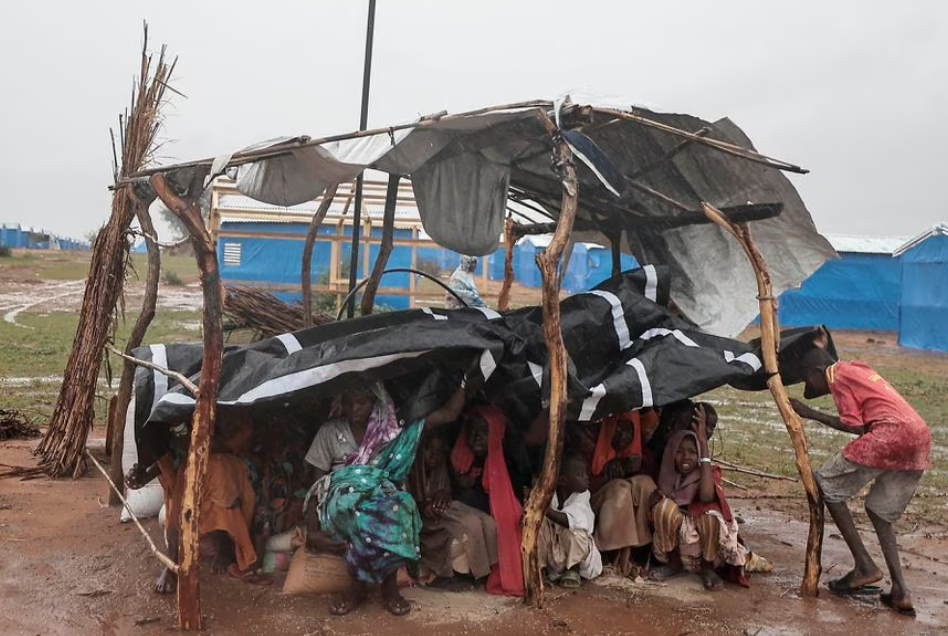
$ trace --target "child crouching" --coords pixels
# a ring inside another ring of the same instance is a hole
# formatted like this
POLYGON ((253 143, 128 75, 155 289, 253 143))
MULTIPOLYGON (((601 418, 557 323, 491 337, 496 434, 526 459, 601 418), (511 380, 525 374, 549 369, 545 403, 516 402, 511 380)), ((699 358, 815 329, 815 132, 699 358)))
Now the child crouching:
POLYGON ((539 540, 539 555, 541 566, 546 569, 548 578, 564 587, 580 587, 582 578, 593 579, 602 573, 602 560, 593 537, 595 517, 590 504, 590 493, 588 489, 588 473, 585 459, 574 455, 564 457, 562 468, 551 503, 540 529, 539 540))

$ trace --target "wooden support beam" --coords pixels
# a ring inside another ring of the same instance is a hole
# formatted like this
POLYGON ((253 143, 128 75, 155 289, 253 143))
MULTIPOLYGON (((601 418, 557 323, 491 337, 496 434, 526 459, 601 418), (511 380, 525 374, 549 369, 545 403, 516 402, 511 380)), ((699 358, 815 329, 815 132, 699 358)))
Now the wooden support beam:
POLYGON ((338 185, 331 183, 323 193, 321 202, 310 223, 304 244, 301 269, 302 302, 304 311, 304 327, 312 327, 312 257, 317 233, 323 222, 335 197, 338 185))
POLYGON ((505 262, 504 271, 504 279, 498 300, 497 309, 502 312, 508 310, 514 276, 513 255, 517 238, 514 230, 516 225, 511 216, 508 216, 505 222, 504 233, 505 262))
MULTIPOLYGON (((679 143, 657 160, 642 167, 626 177, 630 180, 635 180, 664 165, 683 151, 695 143, 694 139, 685 139, 679 143)), ((706 127, 700 129, 693 134, 697 137, 704 137, 711 131, 706 127)))
MULTIPOLYGON (((393 248, 395 211, 397 202, 400 176, 392 174, 389 178, 388 187, 383 215, 382 242, 369 279, 364 291, 361 304, 361 315, 367 315, 372 313, 382 273, 386 268, 388 260, 393 248)), ((366 259, 369 254, 370 249, 366 245, 366 259)))
POLYGON ((550 391, 549 404, 549 435, 542 470, 524 508, 522 555, 525 591, 524 603, 541 608, 544 600, 544 588, 538 553, 538 540, 540 528, 550 503, 559 471, 563 442, 567 401, 567 354, 562 336, 560 319, 558 266, 572 231, 578 204, 578 183, 570 149, 564 140, 558 135, 553 122, 547 118, 546 125, 554 140, 556 162, 562 183, 562 203, 556 230, 548 247, 537 254, 536 260, 542 276, 543 309, 543 330, 549 356, 550 391))
POLYGON ((199 524, 200 508, 214 428, 223 349, 222 290, 216 250, 201 216, 199 201, 207 172, 207 168, 195 170, 188 191, 187 199, 180 198, 159 173, 151 177, 150 183, 161 200, 183 224, 190 234, 200 276, 204 298, 203 317, 203 353, 201 376, 192 424, 190 442, 184 473, 183 499, 180 520, 180 548, 177 593, 179 617, 179 628, 188 631, 201 629, 199 570, 199 524))
POLYGON ((616 232, 611 236, 612 276, 618 276, 621 272, 621 232, 616 232))
MULTIPOLYGON (((132 350, 140 346, 156 312, 156 308, 160 275, 160 249, 153 238, 155 231, 148 208, 152 201, 139 201, 136 213, 145 240, 147 252, 147 268, 144 293, 141 311, 125 345, 125 354, 131 356, 132 350)), ((110 453, 109 475, 115 483, 122 483, 123 475, 122 460, 126 414, 131 398, 136 367, 135 363, 127 359, 123 363, 122 373, 116 397, 115 408, 110 417, 110 427, 112 431, 112 437, 108 446, 110 453)), ((109 494, 109 505, 116 506, 121 503, 116 493, 110 489, 109 494)))
POLYGON ((801 585, 801 595, 813 597, 818 595, 818 585, 821 572, 821 556, 824 521, 824 508, 812 469, 802 420, 792 409, 778 369, 779 329, 777 319, 777 304, 766 262, 753 239, 747 223, 730 221, 721 211, 705 202, 703 208, 707 217, 734 236, 744 250, 754 271, 757 282, 760 311, 761 341, 764 368, 769 377, 767 384, 788 431, 794 449, 796 465, 806 493, 809 509, 809 528, 804 575, 801 585))

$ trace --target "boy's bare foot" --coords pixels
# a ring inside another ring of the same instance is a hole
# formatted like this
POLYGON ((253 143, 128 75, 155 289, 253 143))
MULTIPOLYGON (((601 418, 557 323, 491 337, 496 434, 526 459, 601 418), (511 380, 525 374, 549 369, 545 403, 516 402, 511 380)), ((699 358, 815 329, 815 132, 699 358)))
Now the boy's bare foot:
POLYGON ((177 585, 177 577, 175 573, 166 568, 156 581, 153 588, 156 593, 161 594, 170 594, 176 591, 177 585))

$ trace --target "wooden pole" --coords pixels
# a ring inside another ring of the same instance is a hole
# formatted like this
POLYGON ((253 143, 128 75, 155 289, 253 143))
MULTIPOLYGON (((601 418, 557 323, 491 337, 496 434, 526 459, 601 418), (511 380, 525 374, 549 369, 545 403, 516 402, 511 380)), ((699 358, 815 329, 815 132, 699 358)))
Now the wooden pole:
MULTIPOLYGON (((160 250, 154 239, 155 231, 148 208, 152 201, 139 201, 137 215, 145 241, 148 256, 144 295, 140 313, 126 343, 125 353, 130 356, 133 349, 141 345, 145 334, 155 315, 160 275, 160 250)), ((110 419, 112 437, 108 446, 110 453, 109 475, 113 482, 122 483, 123 475, 122 460, 126 414, 131 398, 136 367, 134 363, 126 359, 123 363, 122 375, 116 397, 115 408, 110 419)), ((121 503, 117 493, 109 489, 109 505, 116 506, 121 503)))
POLYGON ((818 585, 821 572, 821 556, 824 521, 824 508, 812 470, 802 420, 792 409, 778 369, 778 340, 777 304, 765 259, 754 242, 747 223, 729 221, 720 210, 707 203, 703 203, 702 208, 708 218, 733 235, 744 250, 752 266, 757 282, 760 311, 761 341, 764 368, 769 376, 767 384, 789 433, 795 453, 795 462, 806 493, 809 509, 809 526, 804 575, 801 585, 801 595, 813 597, 818 596, 818 585))
POLYGON ((192 244, 200 274, 204 298, 203 319, 203 355, 201 373, 191 432, 190 445, 185 466, 182 509, 180 521, 181 537, 177 594, 179 617, 179 629, 188 630, 201 630, 199 574, 199 524, 200 508, 216 414, 216 404, 223 349, 222 289, 215 247, 201 217, 199 202, 207 170, 195 170, 188 192, 187 200, 180 198, 166 182, 161 173, 150 178, 150 182, 162 201, 184 224, 192 238, 192 244))
POLYGON ((612 266, 611 270, 612 276, 618 276, 621 272, 621 232, 617 232, 611 239, 611 248, 612 266))
POLYGON ((515 224, 512 217, 508 215, 505 224, 504 233, 505 255, 504 278, 503 283, 498 300, 498 311, 502 312, 508 310, 514 275, 513 257, 515 245, 517 238, 515 234, 515 224))
POLYGON ((334 199, 339 184, 331 184, 323 193, 320 205, 313 217, 309 226, 304 245, 301 270, 302 300, 304 312, 304 326, 308 328, 312 326, 312 258, 316 237, 334 199))
MULTIPOLYGON (((364 290, 361 305, 361 315, 368 315, 372 313, 376 296, 383 271, 384 271, 393 248, 395 214, 398 196, 400 176, 392 174, 389 178, 383 215, 382 238, 380 249, 375 261, 372 272, 364 290)), ((367 246, 366 257, 368 257, 369 250, 367 246)))
POLYGON ((539 531, 550 503, 557 478, 562 451, 567 401, 567 355, 561 331, 559 297, 560 286, 557 269, 570 236, 576 214, 578 197, 578 183, 570 149, 564 140, 558 135, 553 122, 546 118, 545 123, 553 138, 556 161, 563 188, 561 210, 553 237, 548 247, 537 254, 536 261, 542 277, 543 329, 549 356, 550 388, 549 409, 549 433, 542 471, 527 501, 524 511, 522 550, 525 592, 524 603, 541 608, 544 600, 543 580, 538 555, 538 543, 539 531))

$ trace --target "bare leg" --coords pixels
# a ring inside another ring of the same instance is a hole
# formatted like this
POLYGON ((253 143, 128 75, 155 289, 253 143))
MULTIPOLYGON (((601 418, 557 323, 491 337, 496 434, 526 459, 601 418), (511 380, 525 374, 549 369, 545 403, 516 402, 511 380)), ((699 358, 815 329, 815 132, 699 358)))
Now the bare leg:
POLYGON ((896 536, 893 525, 880 517, 867 508, 867 513, 874 526, 892 581, 892 585, 889 597, 896 608, 908 609, 913 607, 910 591, 905 581, 898 550, 896 536))
POLYGON ((392 614, 396 616, 402 616, 410 612, 411 607, 407 600, 401 596, 398 586, 397 571, 387 576, 382 583, 381 588, 381 592, 385 608, 392 614))
POLYGON ((846 502, 831 503, 827 502, 826 506, 854 558, 854 568, 841 579, 842 583, 850 589, 858 588, 881 580, 883 576, 881 571, 870 556, 859 534, 851 513, 846 502))

